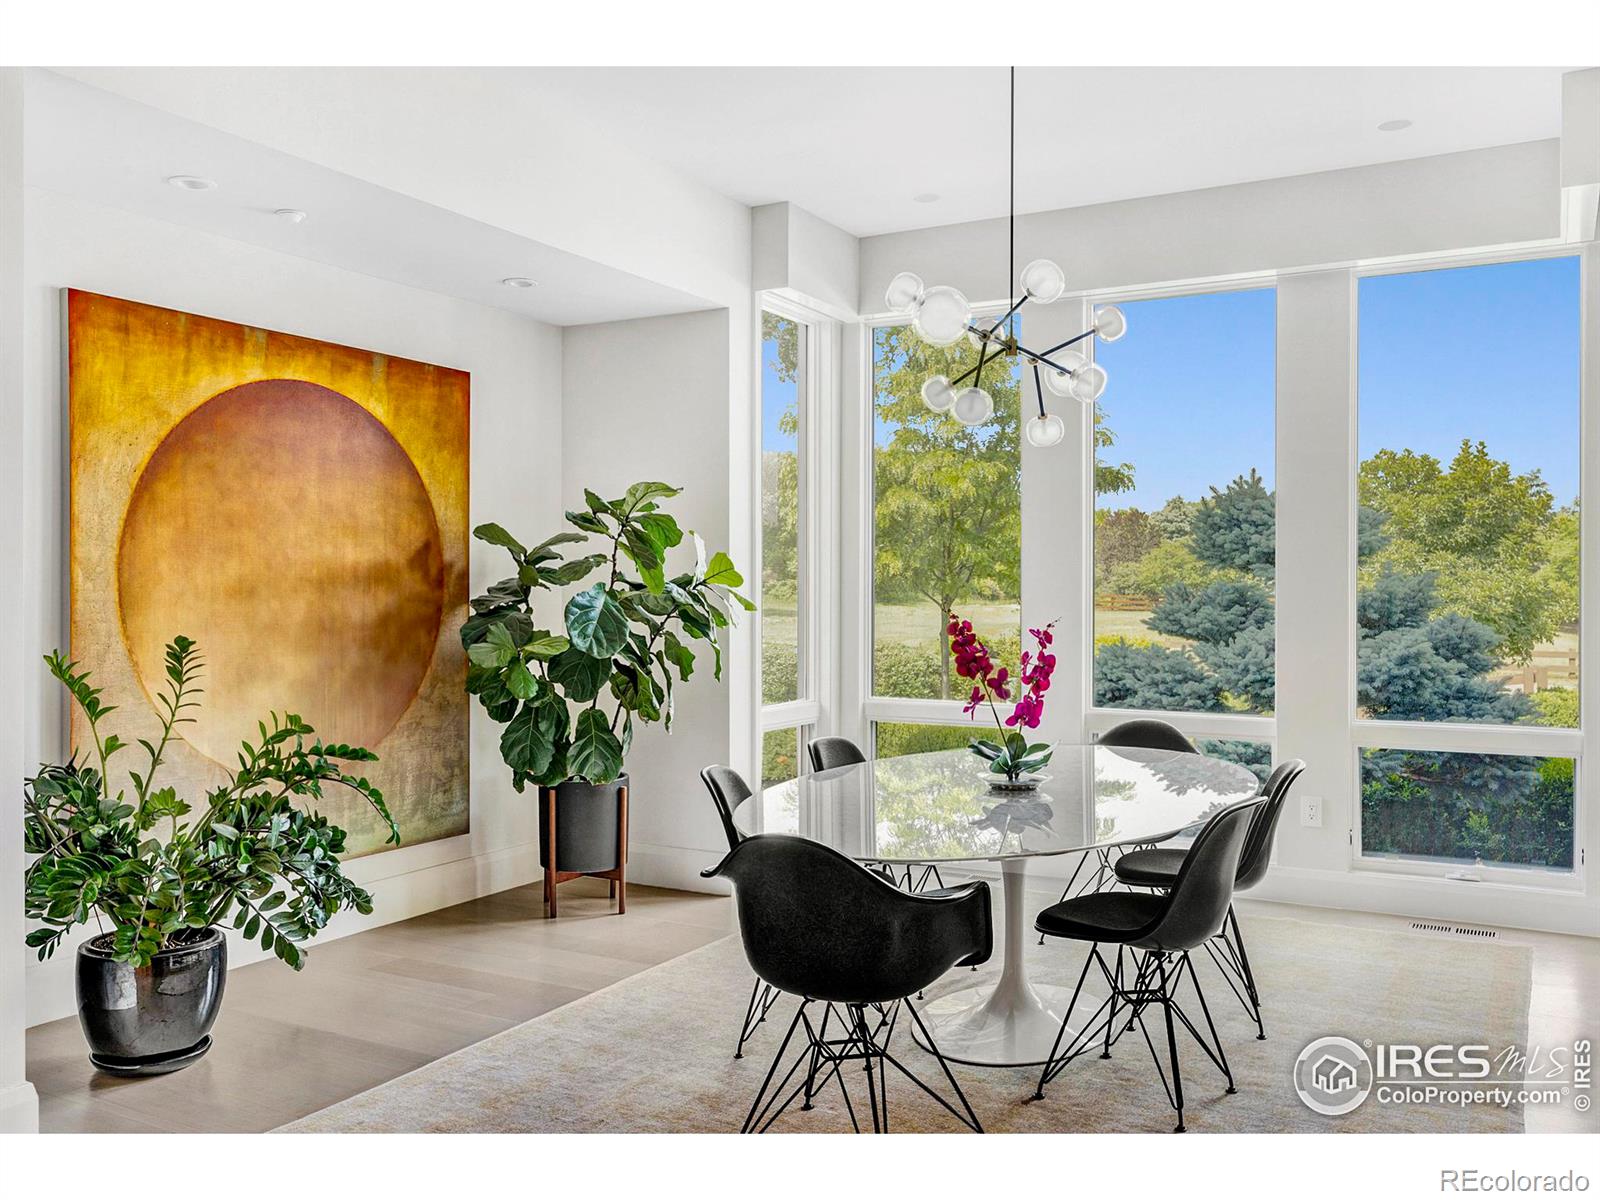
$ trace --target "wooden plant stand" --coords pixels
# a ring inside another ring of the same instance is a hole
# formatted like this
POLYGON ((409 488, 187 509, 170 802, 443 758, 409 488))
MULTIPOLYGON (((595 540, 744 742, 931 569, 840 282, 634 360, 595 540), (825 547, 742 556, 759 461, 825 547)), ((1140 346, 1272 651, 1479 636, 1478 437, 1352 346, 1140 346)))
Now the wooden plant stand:
POLYGON ((617 866, 611 870, 596 872, 562 871, 557 860, 557 789, 546 787, 548 853, 544 873, 544 897, 549 918, 558 917, 558 884, 586 876, 609 880, 609 897, 617 901, 618 916, 626 913, 626 868, 628 839, 628 786, 621 785, 617 787, 618 825, 617 866))

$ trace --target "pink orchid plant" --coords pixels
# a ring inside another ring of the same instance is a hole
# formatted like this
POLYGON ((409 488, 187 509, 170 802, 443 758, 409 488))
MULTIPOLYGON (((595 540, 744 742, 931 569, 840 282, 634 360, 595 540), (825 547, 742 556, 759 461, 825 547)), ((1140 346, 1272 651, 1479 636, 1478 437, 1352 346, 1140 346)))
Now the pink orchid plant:
POLYGON ((997 728, 999 740, 975 739, 970 743, 973 752, 990 763, 990 770, 1012 781, 1048 763, 1052 755, 1049 743, 1029 743, 1025 731, 1039 727, 1056 660, 1049 648, 1053 642, 1053 622, 1041 628, 1028 629, 1037 649, 1021 652, 1018 675, 1013 677, 1005 666, 996 667, 986 646, 973 630, 972 623, 951 612, 947 626, 957 676, 972 682, 971 692, 963 711, 971 717, 981 705, 987 704, 997 728), (998 704, 1012 702, 1011 712, 1003 718, 998 704))

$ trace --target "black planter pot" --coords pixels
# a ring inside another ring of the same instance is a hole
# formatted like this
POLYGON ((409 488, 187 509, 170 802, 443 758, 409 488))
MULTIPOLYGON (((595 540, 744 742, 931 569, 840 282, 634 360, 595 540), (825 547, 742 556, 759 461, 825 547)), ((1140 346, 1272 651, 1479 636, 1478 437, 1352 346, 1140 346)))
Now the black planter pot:
POLYGON ((90 1060, 99 1070, 118 1075, 157 1075, 179 1070, 200 1059, 210 1047, 209 1033, 219 1013, 226 977, 226 940, 221 931, 211 927, 191 943, 158 952, 146 968, 113 961, 109 934, 89 940, 78 948, 76 978, 80 1022, 91 1051, 90 1060))
POLYGON ((594 784, 581 780, 568 780, 552 787, 541 788, 539 795, 540 863, 545 872, 545 895, 551 917, 558 913, 557 886, 563 881, 586 875, 609 879, 611 895, 618 901, 618 912, 626 912, 627 801, 630 779, 625 773, 610 783, 594 784))

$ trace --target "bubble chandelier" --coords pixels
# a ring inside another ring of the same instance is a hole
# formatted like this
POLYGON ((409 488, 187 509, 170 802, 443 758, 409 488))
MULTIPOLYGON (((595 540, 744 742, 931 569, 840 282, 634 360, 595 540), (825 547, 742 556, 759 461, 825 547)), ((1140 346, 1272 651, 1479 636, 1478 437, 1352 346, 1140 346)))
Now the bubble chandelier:
POLYGON ((1061 443, 1067 430, 1062 418, 1046 410, 1045 392, 1092 405, 1105 390, 1108 373, 1073 346, 1092 338, 1113 343, 1126 333, 1126 318, 1119 308, 1109 305, 1096 308, 1089 329, 1040 352, 1019 344, 1015 320, 1025 303, 1050 304, 1066 292, 1066 275, 1054 261, 1041 258, 1029 262, 1018 275, 1015 270, 1015 67, 1010 68, 1010 179, 1008 280, 1016 280, 1021 292, 995 322, 985 326, 974 319, 970 302, 960 290, 946 285, 927 287, 919 276, 909 271, 898 273, 889 283, 885 298, 889 310, 910 314, 912 327, 921 340, 935 347, 951 346, 965 336, 980 352, 977 365, 953 380, 936 374, 924 382, 920 394, 930 411, 949 412, 964 425, 975 426, 990 420, 994 410, 993 396, 981 386, 985 368, 1003 359, 1021 360, 1032 368, 1039 412, 1026 423, 1025 436, 1033 446, 1048 447, 1061 443))

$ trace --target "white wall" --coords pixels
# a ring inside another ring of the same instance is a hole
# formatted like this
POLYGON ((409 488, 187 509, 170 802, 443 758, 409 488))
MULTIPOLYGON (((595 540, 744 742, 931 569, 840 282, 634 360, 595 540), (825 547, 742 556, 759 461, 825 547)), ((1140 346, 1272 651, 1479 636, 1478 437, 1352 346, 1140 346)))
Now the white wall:
MULTIPOLYGON (((563 496, 568 508, 583 508, 583 488, 616 497, 636 480, 660 480, 685 489, 668 505, 682 527, 698 532, 711 552, 723 548, 743 567, 729 494, 737 445, 729 412, 740 404, 730 385, 729 355, 748 340, 748 322, 740 326, 734 310, 718 309, 699 313, 566 328, 563 339, 563 496)), ((630 775, 630 878, 636 882, 708 890, 697 871, 716 862, 724 838, 697 772, 710 763, 730 763, 745 771, 751 710, 739 701, 750 675, 745 625, 724 649, 724 682, 712 679, 710 649, 696 642, 696 673, 677 693, 677 717, 670 737, 660 726, 638 727, 627 764, 630 775)), ((687 542, 668 565, 685 569, 694 562, 687 542)))
MULTIPOLYGON (((1560 142, 1553 140, 1034 214, 1017 218, 1017 267, 1038 256, 1051 257, 1065 268, 1069 290, 1123 289, 1287 271, 1554 238, 1560 226, 1560 142)), ((928 282, 955 285, 975 301, 1001 300, 1005 293, 1006 222, 995 220, 866 238, 860 243, 861 313, 883 313, 886 283, 900 270, 915 270, 928 282)))
MULTIPOLYGON (((59 289, 70 286, 454 367, 471 373, 470 503, 474 523, 489 516, 525 530, 552 527, 561 518, 561 330, 506 313, 32 189, 26 193, 25 334, 26 401, 22 415, 21 456, 25 463, 20 525, 23 539, 23 760, 31 766, 64 750, 61 693, 36 656, 67 642, 65 408, 61 386, 59 289)), ((350 874, 371 888, 377 908, 371 917, 340 916, 323 938, 425 912, 528 881, 537 875, 536 827, 530 799, 513 793, 498 756, 498 729, 474 706, 470 832, 464 836, 389 851, 352 862, 350 874)), ((27 971, 28 1021, 33 1024, 74 1012, 71 945, 27 971)), ((477 590, 504 574, 493 550, 473 543, 472 586, 477 590)), ((235 944, 229 954, 235 964, 262 957, 258 948, 235 944)), ((9 930, 14 901, 0 907, 0 930, 9 930)), ((0 952, 10 954, 15 939, 7 931, 0 952)), ((14 779, 18 770, 6 756, 0 765, 14 779)))
POLYGON ((25 1079, 23 910, 21 901, 23 863, 20 779, 27 761, 22 733, 22 697, 20 687, 25 567, 21 521, 16 516, 23 509, 25 441, 13 433, 23 427, 24 375, 21 311, 23 302, 24 204, 22 160, 24 88, 20 69, 0 69, 0 430, 0 478, 10 519, 0 522, 0 777, 11 782, 0 793, 8 798, 0 807, 0 1133, 31 1131, 37 1128, 37 1098, 25 1079))

